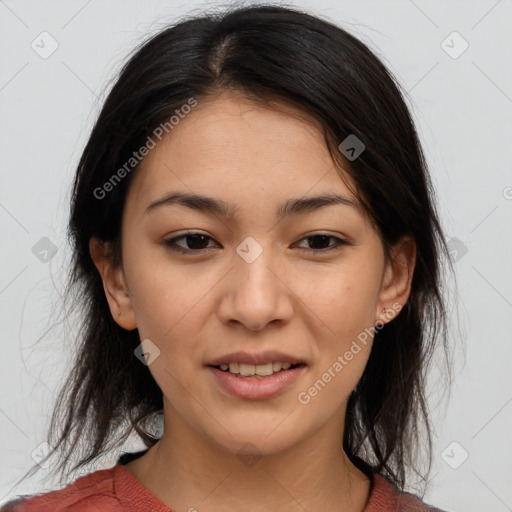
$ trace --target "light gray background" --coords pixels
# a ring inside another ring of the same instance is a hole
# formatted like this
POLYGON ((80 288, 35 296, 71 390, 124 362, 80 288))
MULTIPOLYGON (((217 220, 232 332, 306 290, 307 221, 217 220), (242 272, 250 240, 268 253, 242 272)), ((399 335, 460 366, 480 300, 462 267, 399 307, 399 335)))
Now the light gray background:
MULTIPOLYGON (((452 1, 403 0, 355 1, 310 0, 295 3, 317 14, 327 16, 367 42, 395 73, 407 91, 437 189, 444 227, 459 258, 456 265, 460 296, 460 313, 451 315, 456 329, 466 340, 466 353, 456 350, 455 383, 449 404, 434 410, 436 434, 432 486, 425 499, 451 512, 512 511, 512 399, 510 319, 512 315, 511 229, 512 211, 511 121, 512 115, 512 0, 452 1), (452 469, 462 461, 465 451, 470 455, 457 469, 452 469), (470 47, 459 55, 466 41, 470 47)), ((74 323, 65 321, 50 329, 59 318, 59 298, 65 279, 63 268, 67 261, 65 234, 69 187, 77 161, 104 96, 105 86, 137 43, 183 14, 219 3, 163 1, 24 1, 0 0, 0 174, 0 227, 1 231, 0 308, 2 331, 2 356, 0 360, 0 504, 17 493, 41 490, 40 475, 14 488, 14 483, 34 462, 31 455, 40 445, 55 393, 73 349, 64 347, 63 332, 74 323), (45 60, 31 48, 32 41, 42 46, 40 33, 46 31, 59 43, 56 51, 45 60), (31 250, 45 236, 57 247, 57 253, 46 263, 31 250)))

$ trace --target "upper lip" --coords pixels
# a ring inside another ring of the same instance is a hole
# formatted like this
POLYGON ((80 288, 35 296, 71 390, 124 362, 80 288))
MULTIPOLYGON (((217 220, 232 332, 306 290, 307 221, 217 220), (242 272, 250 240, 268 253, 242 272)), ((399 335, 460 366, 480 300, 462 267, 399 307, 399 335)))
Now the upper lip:
POLYGON ((278 362, 294 364, 303 363, 305 362, 299 358, 278 351, 270 350, 257 353, 252 353, 241 351, 229 353, 218 357, 208 362, 206 366, 218 366, 222 364, 236 363, 243 364, 260 365, 272 362, 278 362))

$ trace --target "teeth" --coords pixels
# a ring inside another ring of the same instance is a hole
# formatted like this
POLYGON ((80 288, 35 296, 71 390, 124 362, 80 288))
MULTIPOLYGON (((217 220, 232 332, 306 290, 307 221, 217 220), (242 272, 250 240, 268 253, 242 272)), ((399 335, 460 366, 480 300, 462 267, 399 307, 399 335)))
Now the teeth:
POLYGON ((255 375, 255 365, 244 364, 240 364, 239 371, 240 375, 244 376, 248 376, 255 375))
POLYGON ((219 368, 224 371, 228 371, 234 374, 239 374, 244 377, 257 375, 262 377, 271 375, 280 371, 289 369, 292 365, 290 363, 270 362, 265 364, 259 365, 232 363, 219 365, 219 368))

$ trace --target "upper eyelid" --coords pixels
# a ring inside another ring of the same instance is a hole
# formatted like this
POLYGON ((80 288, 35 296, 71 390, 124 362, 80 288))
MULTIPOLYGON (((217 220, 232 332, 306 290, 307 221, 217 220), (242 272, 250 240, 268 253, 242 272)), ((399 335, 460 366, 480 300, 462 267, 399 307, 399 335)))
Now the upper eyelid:
MULTIPOLYGON (((211 240, 215 240, 215 238, 208 234, 197 231, 186 231, 186 232, 173 236, 166 241, 178 239, 183 237, 195 235, 201 235, 211 239, 211 240)), ((313 233, 308 233, 302 236, 299 240, 303 240, 303 239, 316 236, 327 236, 342 239, 343 241, 343 235, 335 234, 324 232, 311 232, 313 233)))

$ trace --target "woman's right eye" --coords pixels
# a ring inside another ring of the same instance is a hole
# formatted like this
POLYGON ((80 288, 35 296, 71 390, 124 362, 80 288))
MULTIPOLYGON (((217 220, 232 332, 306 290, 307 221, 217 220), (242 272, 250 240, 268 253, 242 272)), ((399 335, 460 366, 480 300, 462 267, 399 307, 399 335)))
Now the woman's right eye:
POLYGON ((164 244, 172 250, 175 251, 185 253, 197 253, 212 247, 207 247, 208 241, 213 239, 206 235, 199 233, 188 233, 164 241, 164 244), (184 241, 184 246, 178 244, 178 241, 184 241))

